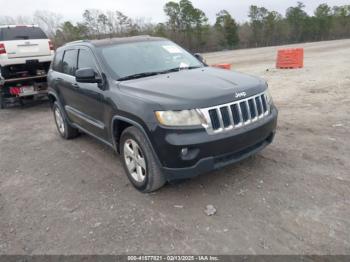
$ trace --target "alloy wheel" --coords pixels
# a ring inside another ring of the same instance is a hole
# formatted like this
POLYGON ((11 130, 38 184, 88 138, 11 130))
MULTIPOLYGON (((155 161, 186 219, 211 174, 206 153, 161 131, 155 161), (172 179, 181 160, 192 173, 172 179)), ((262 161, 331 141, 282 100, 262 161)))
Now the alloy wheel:
POLYGON ((55 112, 55 118, 56 124, 60 133, 63 135, 65 131, 64 121, 61 113, 59 109, 60 108, 56 108, 54 114, 55 112))
POLYGON ((145 178, 146 178, 147 170, 145 158, 142 151, 140 147, 136 141, 132 139, 129 139, 125 141, 124 146, 124 157, 126 165, 127 168, 131 176, 136 182, 140 183, 144 182, 145 178))

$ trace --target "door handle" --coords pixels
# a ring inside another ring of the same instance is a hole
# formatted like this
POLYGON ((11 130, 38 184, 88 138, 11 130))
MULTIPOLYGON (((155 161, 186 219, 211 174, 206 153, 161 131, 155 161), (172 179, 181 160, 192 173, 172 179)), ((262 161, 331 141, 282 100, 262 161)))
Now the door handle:
POLYGON ((72 84, 73 88, 79 88, 79 85, 76 83, 74 83, 72 84))

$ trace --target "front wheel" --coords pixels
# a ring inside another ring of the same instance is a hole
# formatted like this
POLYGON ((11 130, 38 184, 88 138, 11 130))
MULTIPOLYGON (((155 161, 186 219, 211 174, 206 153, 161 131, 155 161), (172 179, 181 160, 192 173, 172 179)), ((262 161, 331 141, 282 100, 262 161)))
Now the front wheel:
POLYGON ((71 126, 66 119, 60 106, 56 101, 53 106, 53 110, 55 123, 58 131, 61 136, 66 139, 70 139, 74 138, 79 135, 79 130, 71 126))
POLYGON ((129 179, 135 188, 144 193, 155 191, 162 187, 166 182, 165 178, 158 165, 155 158, 148 141, 145 136, 140 130, 135 127, 128 127, 122 134, 121 138, 120 149, 124 167, 125 170, 129 179))

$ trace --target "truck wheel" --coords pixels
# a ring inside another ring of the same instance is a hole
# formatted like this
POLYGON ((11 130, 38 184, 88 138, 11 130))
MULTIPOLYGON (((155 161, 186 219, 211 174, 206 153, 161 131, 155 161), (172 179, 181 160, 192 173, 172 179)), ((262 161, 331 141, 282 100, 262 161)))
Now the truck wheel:
POLYGON ((166 181, 164 176, 160 168, 157 163, 148 141, 144 135, 140 130, 135 127, 130 127, 125 129, 121 136, 120 149, 121 154, 124 168, 126 172, 129 179, 135 188, 144 193, 155 191, 160 188, 164 185, 166 181))
POLYGON ((57 129, 59 133, 63 138, 67 139, 71 139, 77 137, 79 134, 79 130, 71 126, 67 121, 60 106, 56 101, 53 106, 53 109, 54 117, 57 129))

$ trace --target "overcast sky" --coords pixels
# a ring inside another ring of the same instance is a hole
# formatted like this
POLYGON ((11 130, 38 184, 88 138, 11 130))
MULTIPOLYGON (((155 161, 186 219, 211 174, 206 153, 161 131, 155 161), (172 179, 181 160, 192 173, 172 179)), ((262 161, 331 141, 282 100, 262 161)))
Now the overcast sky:
MULTIPOLYGON (((81 20, 82 11, 89 8, 94 8, 104 10, 117 10, 121 11, 131 18, 141 17, 149 19, 153 22, 160 22, 165 20, 163 9, 164 4, 169 0, 53 0, 0 0, 0 16, 30 16, 36 10, 49 10, 61 14, 65 20, 70 20, 74 22, 81 20)), ((260 6, 264 6, 270 10, 274 10, 284 14, 287 7, 296 5, 297 1, 291 0, 192 0, 194 6, 204 11, 212 23, 215 19, 215 15, 219 10, 224 9, 228 10, 234 17, 237 21, 241 22, 246 20, 249 6, 253 4, 260 6)), ((316 7, 322 3, 326 3, 330 5, 340 5, 349 4, 349 0, 330 0, 326 1, 314 0, 304 0, 306 6, 306 10, 310 15, 316 7)))

